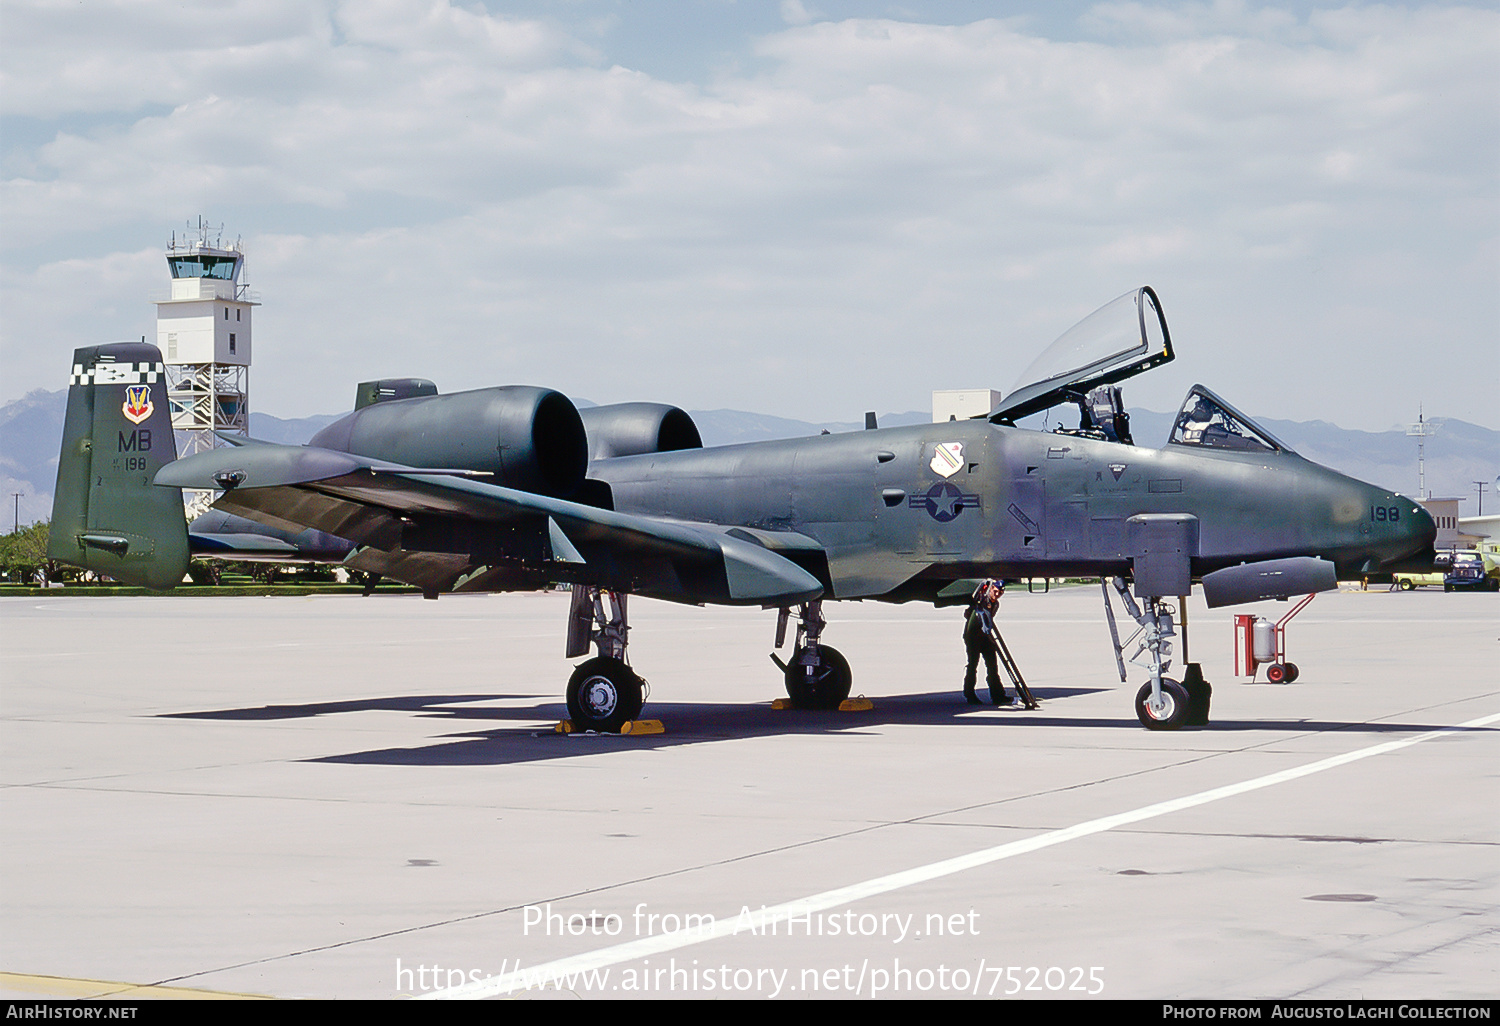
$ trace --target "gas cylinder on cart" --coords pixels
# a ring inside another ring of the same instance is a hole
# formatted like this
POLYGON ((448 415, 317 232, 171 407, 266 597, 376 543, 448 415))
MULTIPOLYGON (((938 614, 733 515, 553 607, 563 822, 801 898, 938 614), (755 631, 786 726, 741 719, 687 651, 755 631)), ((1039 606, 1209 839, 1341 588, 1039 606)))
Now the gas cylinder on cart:
POLYGON ((1235 674, 1254 677, 1260 664, 1273 662, 1275 658, 1275 624, 1265 618, 1249 614, 1236 614, 1234 618, 1235 638, 1235 674))
POLYGON ((1276 627, 1274 622, 1264 617, 1256 616, 1251 629, 1252 637, 1252 651, 1254 660, 1257 664, 1274 662, 1277 656, 1276 645, 1276 627))

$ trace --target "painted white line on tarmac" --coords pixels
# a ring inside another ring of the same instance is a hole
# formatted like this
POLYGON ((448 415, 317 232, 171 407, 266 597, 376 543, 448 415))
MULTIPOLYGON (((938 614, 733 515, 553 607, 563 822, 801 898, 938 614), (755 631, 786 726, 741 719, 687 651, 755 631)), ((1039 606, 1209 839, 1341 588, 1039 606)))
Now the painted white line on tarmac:
POLYGON ((1453 732, 1487 726, 1500 720, 1499 713, 1400 740, 1390 741, 1282 771, 1090 821, 921 866, 714 922, 710 927, 648 937, 568 957, 452 988, 415 995, 424 999, 471 999, 498 996, 560 983, 564 977, 672 951, 743 931, 758 934, 792 917, 802 917, 1051 846, 1305 777, 1378 755, 1394 752, 1453 732))

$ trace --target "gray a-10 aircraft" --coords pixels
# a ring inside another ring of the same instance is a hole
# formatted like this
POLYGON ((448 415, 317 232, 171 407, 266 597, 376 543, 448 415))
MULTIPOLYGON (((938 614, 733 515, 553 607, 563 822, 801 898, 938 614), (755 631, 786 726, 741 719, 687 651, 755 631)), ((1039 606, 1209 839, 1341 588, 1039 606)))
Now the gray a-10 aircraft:
POLYGON ((182 581, 191 549, 241 559, 255 543, 234 544, 232 524, 188 538, 179 489, 220 489, 215 508, 263 526, 274 550, 311 542, 348 553, 344 565, 418 586, 426 595, 573 585, 566 656, 596 655, 576 667, 567 688, 567 709, 578 727, 613 732, 640 715, 644 682, 627 664, 627 597, 778 608, 777 649, 795 611, 795 652, 781 667, 795 705, 833 707, 850 693, 850 664, 824 640, 824 600, 962 601, 976 578, 1100 577, 1122 682, 1127 678, 1110 602, 1110 585, 1139 624, 1137 653, 1151 676, 1135 698, 1139 720, 1153 730, 1207 722, 1210 688, 1191 662, 1181 682, 1168 677, 1173 599, 1201 580, 1211 606, 1326 590, 1347 579, 1430 562, 1436 527, 1416 502, 1309 462, 1206 388, 1194 385, 1161 449, 1134 444, 1117 382, 1174 358, 1157 294, 1142 287, 1108 304, 1059 337, 988 417, 704 449, 690 416, 675 407, 637 402, 579 410, 558 391, 514 385, 443 395, 425 379, 399 379, 359 385, 356 409, 300 447, 249 441, 176 460, 160 352, 153 346, 123 342, 75 351, 51 533, 50 556, 129 582, 166 589, 182 581), (1017 419, 1063 404, 1077 405, 1079 425, 1047 432, 1016 427, 1017 419))

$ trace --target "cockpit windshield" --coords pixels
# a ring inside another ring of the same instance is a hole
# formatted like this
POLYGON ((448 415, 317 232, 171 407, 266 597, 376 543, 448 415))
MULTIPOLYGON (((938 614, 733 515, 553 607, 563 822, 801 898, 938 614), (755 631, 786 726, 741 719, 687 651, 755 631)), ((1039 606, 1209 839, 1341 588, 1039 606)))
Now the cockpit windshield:
POLYGON ((1018 379, 1015 387, 991 415, 992 420, 1005 424, 1064 402, 1077 401, 1093 388, 1120 381, 1173 359, 1170 339, 1158 298, 1150 287, 1143 287, 1116 298, 1075 325, 1048 347, 1018 379))
POLYGON ((1201 385, 1194 385, 1190 390, 1174 422, 1169 444, 1249 452, 1293 451, 1270 433, 1201 385))

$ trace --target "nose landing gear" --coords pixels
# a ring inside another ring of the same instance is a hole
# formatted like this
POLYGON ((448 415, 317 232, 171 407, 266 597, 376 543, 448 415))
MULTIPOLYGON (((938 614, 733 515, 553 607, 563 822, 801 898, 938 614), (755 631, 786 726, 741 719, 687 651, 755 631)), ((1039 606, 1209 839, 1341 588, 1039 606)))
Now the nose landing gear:
MULTIPOLYGON (((1185 673, 1182 682, 1163 676, 1170 666, 1172 646, 1168 639, 1175 636, 1172 609, 1159 597, 1144 597, 1144 611, 1134 601, 1123 578, 1117 577, 1108 582, 1101 580, 1107 618, 1122 683, 1127 680, 1123 651, 1125 646, 1140 639, 1131 661, 1150 669, 1151 679, 1136 694, 1135 709, 1141 725, 1151 730, 1174 730, 1184 726, 1207 725, 1212 691, 1211 685, 1203 679, 1200 664, 1184 661, 1185 673), (1122 644, 1119 639, 1109 595, 1111 583, 1119 595, 1126 610, 1140 625, 1136 632, 1122 644)), ((1181 602, 1184 654, 1186 661, 1186 597, 1181 602)))

